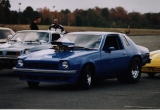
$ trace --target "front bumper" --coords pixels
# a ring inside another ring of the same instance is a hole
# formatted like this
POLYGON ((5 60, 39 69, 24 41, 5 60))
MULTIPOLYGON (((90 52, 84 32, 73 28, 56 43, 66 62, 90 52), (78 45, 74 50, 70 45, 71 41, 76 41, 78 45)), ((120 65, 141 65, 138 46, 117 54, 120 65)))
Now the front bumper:
POLYGON ((20 80, 28 81, 43 82, 58 82, 56 83, 60 82, 69 83, 73 83, 77 82, 79 76, 77 72, 77 70, 53 70, 37 69, 32 69, 22 68, 18 68, 14 67, 13 69, 14 73, 18 75, 20 80))
POLYGON ((22 68, 18 68, 14 67, 13 70, 13 71, 18 72, 26 72, 39 73, 56 73, 60 74, 58 73, 65 74, 74 74, 78 71, 76 70, 52 70, 38 69, 30 69, 22 68))
POLYGON ((142 70, 140 70, 144 73, 160 73, 160 66, 146 66, 142 67, 142 70))

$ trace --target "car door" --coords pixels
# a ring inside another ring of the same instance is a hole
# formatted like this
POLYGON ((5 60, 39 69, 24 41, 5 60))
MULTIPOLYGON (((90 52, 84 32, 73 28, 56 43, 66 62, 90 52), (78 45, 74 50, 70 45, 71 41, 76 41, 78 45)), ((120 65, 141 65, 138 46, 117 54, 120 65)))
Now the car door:
POLYGON ((118 34, 113 34, 106 36, 106 38, 105 43, 101 52, 101 71, 104 76, 109 75, 114 75, 119 73, 123 73, 126 69, 128 65, 129 59, 129 57, 128 57, 121 40, 118 34))

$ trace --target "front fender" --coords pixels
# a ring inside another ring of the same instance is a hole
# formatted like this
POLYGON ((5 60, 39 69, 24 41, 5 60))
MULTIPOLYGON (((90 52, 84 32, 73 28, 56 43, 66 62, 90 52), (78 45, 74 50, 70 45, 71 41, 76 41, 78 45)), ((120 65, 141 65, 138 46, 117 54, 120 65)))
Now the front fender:
POLYGON ((101 65, 100 60, 101 62, 100 55, 101 54, 96 53, 98 54, 94 54, 90 56, 85 56, 76 58, 69 60, 71 61, 71 65, 75 65, 71 67, 73 68, 70 69, 75 69, 75 67, 78 71, 80 74, 80 72, 84 66, 84 65, 88 64, 92 64, 93 65, 95 69, 95 73, 101 72, 100 71, 100 67, 101 65))

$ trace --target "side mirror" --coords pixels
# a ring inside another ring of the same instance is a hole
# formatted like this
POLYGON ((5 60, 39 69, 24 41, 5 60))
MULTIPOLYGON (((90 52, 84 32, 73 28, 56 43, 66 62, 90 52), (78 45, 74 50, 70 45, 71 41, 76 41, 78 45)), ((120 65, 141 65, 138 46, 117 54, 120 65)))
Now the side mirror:
POLYGON ((104 50, 108 53, 111 53, 111 51, 115 50, 115 47, 109 46, 111 47, 109 47, 104 50))
POLYGON ((14 35, 8 35, 8 39, 11 39, 13 36, 14 35))
POLYGON ((112 51, 116 49, 113 47, 109 47, 109 51, 112 51))
POLYGON ((8 35, 7 41, 10 40, 13 36, 14 35, 8 35))
POLYGON ((38 42, 43 43, 48 43, 44 40, 41 40, 38 42))

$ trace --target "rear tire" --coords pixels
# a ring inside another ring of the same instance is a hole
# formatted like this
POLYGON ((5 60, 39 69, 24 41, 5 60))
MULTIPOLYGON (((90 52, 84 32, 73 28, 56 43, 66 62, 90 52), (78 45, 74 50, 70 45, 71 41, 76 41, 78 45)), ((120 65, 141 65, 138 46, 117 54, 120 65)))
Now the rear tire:
POLYGON ((40 82, 27 81, 27 83, 30 88, 34 88, 38 87, 40 82))
POLYGON ((124 75, 119 75, 117 78, 119 82, 128 83, 137 83, 139 80, 141 76, 141 64, 139 59, 137 58, 133 58, 131 61, 129 66, 128 69, 127 73, 123 74, 124 75))

